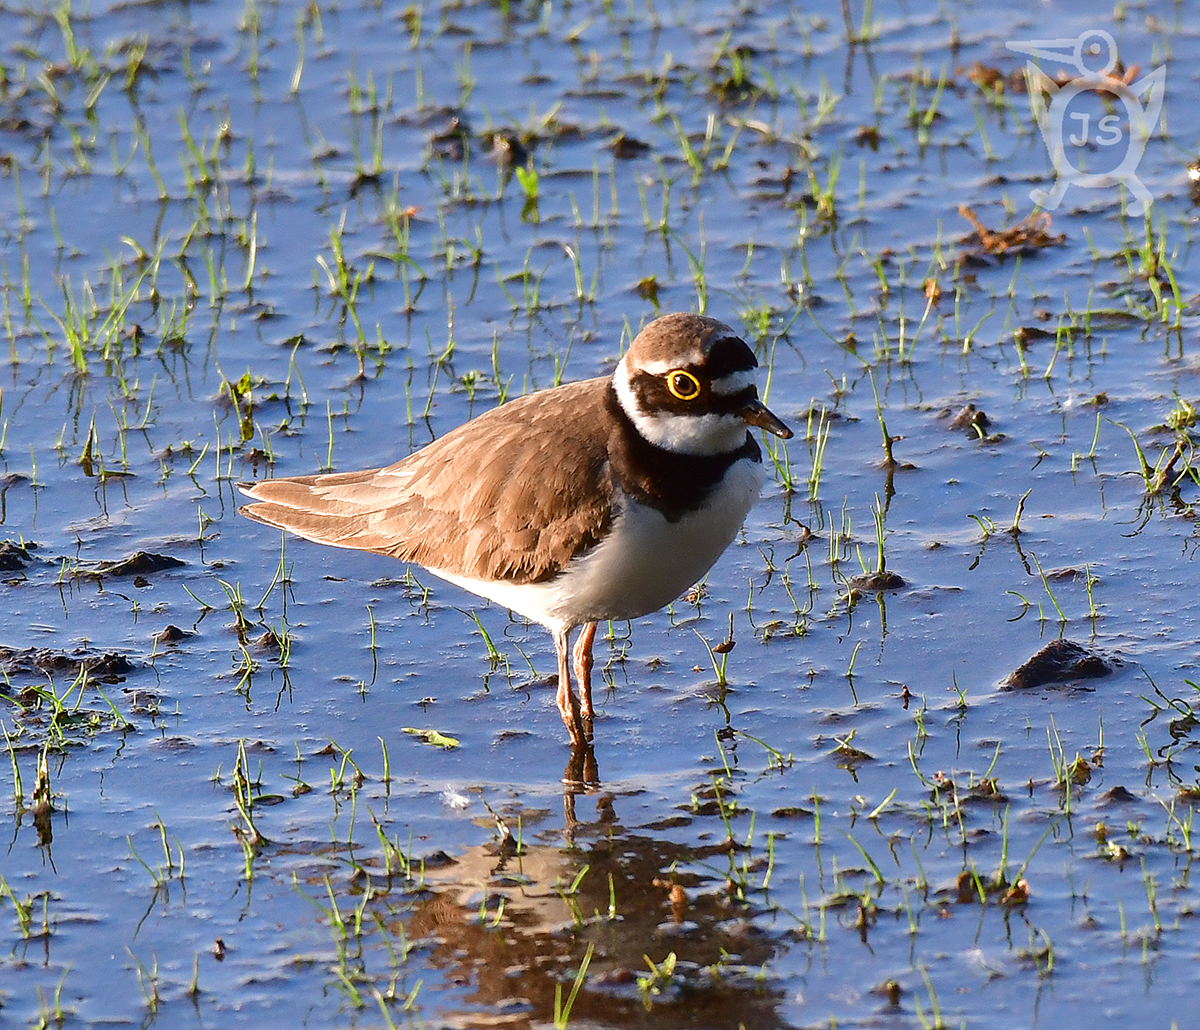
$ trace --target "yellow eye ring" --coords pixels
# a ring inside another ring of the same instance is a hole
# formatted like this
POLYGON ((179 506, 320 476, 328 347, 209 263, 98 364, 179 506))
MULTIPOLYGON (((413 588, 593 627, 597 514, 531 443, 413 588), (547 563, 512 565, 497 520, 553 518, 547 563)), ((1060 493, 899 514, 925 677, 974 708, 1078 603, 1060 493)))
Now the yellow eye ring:
POLYGON ((695 399, 701 393, 701 386, 699 380, 691 373, 685 370, 677 369, 668 373, 666 379, 667 386, 672 395, 681 400, 687 401, 695 399))

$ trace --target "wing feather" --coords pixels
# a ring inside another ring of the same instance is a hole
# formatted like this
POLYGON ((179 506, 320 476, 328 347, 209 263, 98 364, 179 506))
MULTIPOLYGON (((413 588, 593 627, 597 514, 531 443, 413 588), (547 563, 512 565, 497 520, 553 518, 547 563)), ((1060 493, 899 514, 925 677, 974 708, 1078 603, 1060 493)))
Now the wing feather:
POLYGON ((612 505, 613 482, 607 454, 608 436, 604 399, 610 380, 600 377, 533 394, 487 412, 392 466, 346 473, 280 478, 240 486, 254 502, 239 509, 248 517, 317 542, 380 553, 460 576, 523 583, 552 578, 576 555, 597 544, 614 517, 612 505))

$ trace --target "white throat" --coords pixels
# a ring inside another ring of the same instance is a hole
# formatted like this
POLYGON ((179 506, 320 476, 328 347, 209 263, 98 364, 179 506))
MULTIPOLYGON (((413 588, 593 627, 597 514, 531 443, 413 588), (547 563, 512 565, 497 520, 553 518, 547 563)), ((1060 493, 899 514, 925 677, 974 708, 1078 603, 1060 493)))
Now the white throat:
POLYGON ((614 373, 613 382, 619 403, 638 431, 647 441, 659 447, 673 452, 694 455, 715 455, 729 453, 745 445, 747 431, 747 423, 739 415, 710 413, 697 415, 683 415, 667 412, 644 411, 641 407, 631 386, 627 354, 618 365, 614 373))

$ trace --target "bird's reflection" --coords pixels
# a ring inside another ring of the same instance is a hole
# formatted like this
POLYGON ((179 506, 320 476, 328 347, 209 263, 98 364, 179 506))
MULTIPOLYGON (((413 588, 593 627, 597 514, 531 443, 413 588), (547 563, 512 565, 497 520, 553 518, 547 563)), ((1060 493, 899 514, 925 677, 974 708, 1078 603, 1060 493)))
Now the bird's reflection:
MULTIPOLYGON (((405 978, 425 977, 424 1012, 437 1015, 438 1026, 550 1026, 587 956, 591 958, 571 1014, 570 1025, 738 1028, 749 1025, 766 1030, 785 1024, 777 1011, 784 997, 763 975, 764 965, 786 947, 792 923, 752 889, 739 890, 731 877, 731 842, 687 844, 657 836, 654 826, 624 827, 617 812, 623 795, 601 789, 595 755, 590 747, 574 748, 564 778, 565 835, 555 826, 531 833, 539 819, 516 802, 498 814, 480 797, 498 827, 494 839, 449 858, 444 852, 409 878, 383 884, 372 875, 369 905, 390 946, 377 954, 410 954, 405 978)), ((696 817, 680 815, 668 821, 673 833, 696 817)))
POLYGON ((592 744, 589 741, 581 744, 572 744, 569 759, 563 775, 564 790, 563 795, 564 831, 568 844, 572 842, 576 823, 575 806, 575 799, 578 794, 594 792, 600 786, 598 766, 592 744))

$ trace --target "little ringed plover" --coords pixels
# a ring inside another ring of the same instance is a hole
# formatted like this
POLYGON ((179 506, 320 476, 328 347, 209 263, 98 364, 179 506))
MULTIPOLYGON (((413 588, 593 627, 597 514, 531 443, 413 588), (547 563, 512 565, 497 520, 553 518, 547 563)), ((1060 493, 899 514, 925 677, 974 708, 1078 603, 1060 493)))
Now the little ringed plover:
POLYGON ((592 738, 592 645, 598 621, 637 618, 667 605, 701 579, 735 537, 758 497, 766 473, 750 426, 787 438, 793 434, 757 397, 754 353, 732 328, 714 319, 680 312, 655 319, 639 333, 611 376, 571 383, 518 398, 475 418, 391 466, 361 471, 281 478, 239 485, 254 502, 239 509, 248 517, 316 542, 378 553, 421 565, 435 575, 545 626, 552 633, 558 660, 557 705, 576 749, 592 738), (571 692, 569 635, 581 626, 572 660, 580 697, 571 692))

